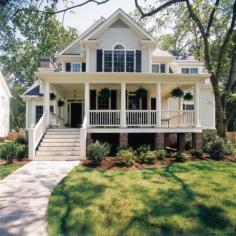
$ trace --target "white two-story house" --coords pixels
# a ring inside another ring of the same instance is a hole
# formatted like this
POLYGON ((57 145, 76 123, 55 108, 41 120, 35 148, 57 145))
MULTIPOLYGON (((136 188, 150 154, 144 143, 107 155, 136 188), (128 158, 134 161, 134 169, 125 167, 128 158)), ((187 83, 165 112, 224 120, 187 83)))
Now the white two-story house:
POLYGON ((26 103, 26 126, 29 130, 29 149, 30 157, 36 160, 69 160, 86 158, 86 145, 93 139, 100 139, 122 146, 126 146, 137 143, 149 143, 156 148, 163 148, 168 142, 168 134, 177 134, 178 148, 183 150, 185 142, 185 134, 192 134, 193 148, 201 148, 202 138, 202 129, 215 129, 215 109, 212 88, 208 80, 209 74, 205 71, 202 63, 190 57, 183 59, 177 59, 165 51, 160 50, 157 46, 158 42, 135 22, 123 10, 119 9, 107 19, 102 18, 83 33, 76 40, 57 55, 59 68, 55 69, 52 65, 49 58, 42 58, 41 65, 36 74, 37 80, 22 96, 26 103), (173 97, 173 90, 189 95, 186 101, 181 95, 179 98, 173 97))

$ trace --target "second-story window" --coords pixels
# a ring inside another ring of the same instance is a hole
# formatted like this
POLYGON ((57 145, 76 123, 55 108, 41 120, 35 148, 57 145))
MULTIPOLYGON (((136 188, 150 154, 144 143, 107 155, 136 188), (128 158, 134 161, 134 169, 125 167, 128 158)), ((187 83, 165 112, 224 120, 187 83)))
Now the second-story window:
POLYGON ((124 46, 120 44, 118 44, 113 47, 113 50, 104 50, 104 72, 134 72, 135 70, 135 52, 131 50, 125 50, 124 46))
POLYGON ((184 74, 198 74, 198 68, 181 68, 181 73, 184 74))
POLYGON ((152 64, 152 73, 166 73, 166 68, 165 64, 152 64))
POLYGON ((81 72, 81 64, 79 63, 71 63, 71 72, 81 72))

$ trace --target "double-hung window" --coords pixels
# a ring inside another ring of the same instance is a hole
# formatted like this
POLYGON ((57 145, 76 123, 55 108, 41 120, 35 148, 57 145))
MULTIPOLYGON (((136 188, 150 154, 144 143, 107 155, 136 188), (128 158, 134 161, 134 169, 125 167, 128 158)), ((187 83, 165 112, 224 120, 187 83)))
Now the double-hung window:
POLYGON ((182 75, 183 74, 198 74, 198 68, 181 68, 182 75))
POLYGON ((152 73, 166 73, 166 65, 164 64, 152 64, 152 73))
POLYGON ((104 72, 134 72, 135 70, 135 52, 131 50, 125 50, 124 46, 120 44, 118 44, 112 49, 114 50, 104 50, 103 56, 104 58, 104 69, 103 67, 104 72))
POLYGON ((81 64, 79 63, 71 63, 71 72, 81 72, 81 64))

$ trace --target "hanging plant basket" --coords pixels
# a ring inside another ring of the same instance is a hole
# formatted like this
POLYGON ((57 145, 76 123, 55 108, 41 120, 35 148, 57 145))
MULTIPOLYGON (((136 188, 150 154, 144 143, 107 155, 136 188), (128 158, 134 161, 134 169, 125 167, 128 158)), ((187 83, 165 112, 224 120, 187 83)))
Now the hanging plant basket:
POLYGON ((193 100, 193 96, 191 92, 189 92, 184 95, 184 100, 190 101, 193 100))
POLYGON ((111 94, 111 93, 110 89, 106 88, 104 88, 100 90, 99 95, 100 96, 104 98, 110 98, 111 94))
POLYGON ((58 107, 60 107, 64 106, 65 102, 64 104, 64 101, 59 100, 58 103, 58 107))
POLYGON ((141 87, 135 91, 136 97, 140 98, 145 97, 147 97, 147 90, 144 88, 141 87))
POLYGON ((53 93, 50 93, 50 100, 54 100, 56 97, 57 96, 53 93))
POLYGON ((174 89, 171 91, 171 96, 175 98, 180 98, 184 96, 184 92, 178 87, 174 89))

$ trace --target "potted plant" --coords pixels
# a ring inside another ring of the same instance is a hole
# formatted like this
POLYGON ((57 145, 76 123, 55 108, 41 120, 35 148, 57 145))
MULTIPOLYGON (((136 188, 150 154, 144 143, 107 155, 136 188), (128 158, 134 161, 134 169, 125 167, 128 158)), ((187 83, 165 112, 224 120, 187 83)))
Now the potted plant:
POLYGON ((182 98, 184 96, 184 92, 178 87, 176 88, 174 88, 171 92, 171 96, 175 98, 182 98))
POLYGON ((50 93, 50 100, 54 100, 56 97, 57 96, 53 93, 50 93))
POLYGON ((58 107, 62 107, 64 105, 64 101, 60 100, 58 100, 58 107))
POLYGON ((99 95, 100 96, 104 98, 110 98, 111 94, 111 93, 110 89, 106 88, 104 88, 100 90, 99 95))
POLYGON ((187 92, 184 96, 184 98, 183 96, 184 100, 190 101, 193 100, 193 96, 191 92, 187 92))
POLYGON ((147 90, 144 88, 141 87, 139 88, 135 91, 136 97, 140 98, 145 97, 147 97, 147 90))

